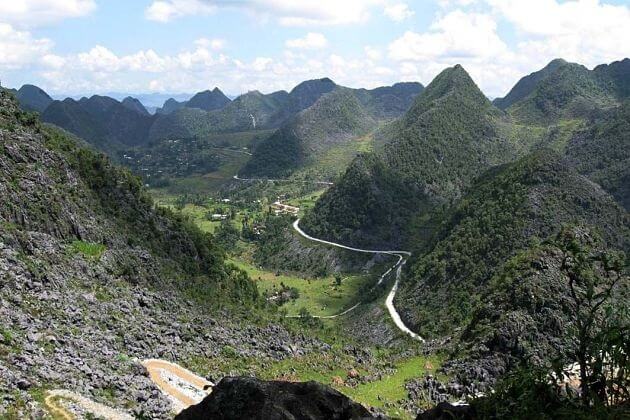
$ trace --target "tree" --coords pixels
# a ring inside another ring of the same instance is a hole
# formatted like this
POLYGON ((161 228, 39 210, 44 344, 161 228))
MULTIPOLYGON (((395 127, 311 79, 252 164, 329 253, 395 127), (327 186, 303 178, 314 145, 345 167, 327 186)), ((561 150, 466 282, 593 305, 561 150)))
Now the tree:
POLYGON ((342 277, 340 273, 336 273, 335 276, 335 282, 336 286, 341 286, 342 282, 342 277))
POLYGON ((563 252, 562 271, 566 275, 570 292, 570 298, 565 305, 573 326, 568 332, 575 343, 572 357, 579 367, 581 401, 584 406, 617 403, 621 400, 627 401, 630 382, 628 378, 628 358, 630 354, 629 337, 630 325, 627 306, 628 290, 628 276, 624 271, 627 266, 626 256, 621 252, 597 250, 597 241, 577 229, 564 229, 558 236, 557 240, 563 252))

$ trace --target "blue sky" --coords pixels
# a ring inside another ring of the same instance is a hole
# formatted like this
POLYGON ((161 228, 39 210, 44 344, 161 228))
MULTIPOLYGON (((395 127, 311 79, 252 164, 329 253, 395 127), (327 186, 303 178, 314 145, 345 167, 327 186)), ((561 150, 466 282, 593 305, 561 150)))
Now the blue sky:
POLYGON ((341 84, 354 87, 372 87, 402 81, 419 81, 426 84, 445 67, 461 63, 488 96, 502 96, 522 76, 539 69, 553 58, 560 57, 590 66, 630 56, 630 2, 621 0, 204 0, 14 0, 0 3, 0 76, 4 85, 18 87, 24 83, 34 83, 55 94, 84 94, 114 92, 193 92, 218 86, 230 95, 256 89, 266 92, 291 88, 302 80, 327 76, 341 84))

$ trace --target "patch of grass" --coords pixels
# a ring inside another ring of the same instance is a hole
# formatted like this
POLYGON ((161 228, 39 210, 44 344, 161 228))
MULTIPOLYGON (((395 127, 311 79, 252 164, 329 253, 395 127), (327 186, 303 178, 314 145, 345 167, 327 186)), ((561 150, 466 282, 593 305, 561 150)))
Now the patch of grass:
POLYGON ((107 249, 105 245, 101 244, 82 241, 72 241, 71 245, 73 252, 81 254, 85 257, 92 258, 98 260, 107 249))
MULTIPOLYGON (((342 351, 343 344, 336 344, 329 352, 308 354, 303 356, 290 357, 280 361, 273 361, 250 358, 233 358, 221 357, 208 359, 198 358, 190 361, 190 368, 201 374, 221 377, 228 372, 241 375, 253 375, 264 380, 315 381, 331 386, 356 401, 367 406, 378 408, 393 418, 412 419, 415 415, 402 409, 401 401, 408 399, 405 383, 412 379, 435 373, 442 363, 441 356, 416 356, 398 359, 391 350, 373 350, 374 358, 370 363, 358 365, 354 359, 342 351), (392 373, 373 381, 353 385, 348 376, 350 370, 356 370, 361 377, 370 377, 388 370, 392 373)), ((445 379, 437 375, 440 380, 445 379)))
POLYGON ((409 413, 403 410, 399 407, 389 407, 390 403, 395 405, 400 400, 406 399, 408 395, 405 385, 411 379, 423 377, 424 375, 431 374, 435 375, 436 369, 441 365, 442 361, 440 357, 435 355, 429 356, 416 356, 406 359, 400 361, 395 364, 395 372, 377 381, 361 384, 354 388, 343 387, 345 388, 338 389, 356 401, 369 406, 379 408, 385 411, 387 415, 396 418, 412 418, 409 413))
POLYGON ((343 311, 355 303, 360 290, 367 284, 375 281, 370 275, 342 275, 341 285, 337 285, 334 276, 316 279, 312 278, 305 278, 289 275, 279 275, 275 273, 257 268, 239 259, 232 258, 228 261, 248 273, 251 278, 256 281, 259 291, 271 294, 282 289, 283 285, 289 288, 296 288, 299 292, 299 297, 286 303, 282 307, 290 315, 295 315, 299 313, 300 309, 304 308, 312 315, 324 316, 333 315, 343 311))

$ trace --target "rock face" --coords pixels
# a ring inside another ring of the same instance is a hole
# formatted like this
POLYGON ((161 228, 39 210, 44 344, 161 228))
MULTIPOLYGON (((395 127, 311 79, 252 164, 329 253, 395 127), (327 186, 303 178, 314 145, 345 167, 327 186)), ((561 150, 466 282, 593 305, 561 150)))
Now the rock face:
POLYGON ((465 405, 458 406, 445 402, 439 404, 435 407, 419 414, 416 420, 454 420, 458 419, 465 420, 472 420, 476 418, 475 411, 471 406, 465 405))
POLYGON ((39 418, 40 405, 32 395, 33 390, 63 388, 112 407, 125 407, 129 414, 155 419, 171 419, 169 400, 154 386, 138 360, 159 358, 184 364, 193 357, 215 358, 220 356, 223 348, 230 348, 240 357, 273 360, 302 355, 312 351, 322 352, 331 346, 303 337, 295 337, 280 326, 253 327, 234 318, 225 310, 210 311, 203 307, 213 302, 229 302, 225 292, 240 290, 233 298, 241 307, 256 296, 253 284, 224 265, 221 254, 206 237, 168 212, 155 208, 137 180, 114 166, 105 158, 81 147, 62 132, 40 124, 34 115, 21 112, 12 96, 0 89, 0 418, 39 418), (217 299, 210 297, 214 293, 222 293, 217 299))
POLYGON ((203 419, 223 420, 236 419, 262 419, 266 420, 297 419, 357 419, 374 418, 367 409, 329 387, 313 381, 301 383, 274 381, 262 381, 254 378, 240 377, 226 377, 215 387, 211 395, 199 404, 188 408, 176 416, 176 420, 203 419))

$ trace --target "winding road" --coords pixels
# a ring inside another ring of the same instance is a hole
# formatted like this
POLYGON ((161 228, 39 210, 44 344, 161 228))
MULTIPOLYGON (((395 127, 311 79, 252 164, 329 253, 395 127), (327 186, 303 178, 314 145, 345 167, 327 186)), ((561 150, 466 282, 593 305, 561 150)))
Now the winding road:
MULTIPOLYGON (((300 218, 293 223, 294 230, 303 237, 311 241, 320 243, 344 249, 356 252, 397 256, 399 260, 381 276, 376 284, 371 290, 380 285, 389 274, 394 270, 396 270, 395 282, 386 299, 386 306, 391 318, 398 329, 412 338, 417 341, 424 342, 425 340, 420 336, 412 331, 405 325, 395 307, 393 301, 399 286, 403 266, 406 262, 406 258, 412 254, 408 251, 392 250, 371 250, 352 247, 321 239, 310 236, 299 227, 300 218)), ((328 316, 313 316, 319 318, 335 318, 346 314, 358 307, 361 303, 357 303, 352 307, 339 314, 328 316)), ((294 315, 293 317, 299 317, 299 315, 294 315)))
POLYGON ((126 413, 96 402, 77 393, 69 390, 58 389, 47 391, 44 402, 50 413, 56 416, 56 418, 62 418, 66 420, 72 420, 76 418, 76 414, 66 405, 70 402, 78 406, 87 413, 100 418, 104 418, 110 420, 133 420, 134 417, 126 413))
POLYGON ((142 363, 149 373, 149 376, 162 392, 168 396, 172 403, 175 410, 178 412, 192 405, 197 404, 203 400, 211 390, 214 384, 186 369, 174 363, 158 359, 146 359, 142 363))

